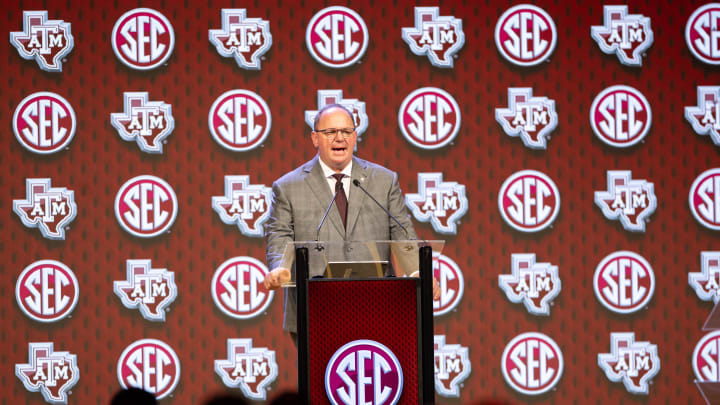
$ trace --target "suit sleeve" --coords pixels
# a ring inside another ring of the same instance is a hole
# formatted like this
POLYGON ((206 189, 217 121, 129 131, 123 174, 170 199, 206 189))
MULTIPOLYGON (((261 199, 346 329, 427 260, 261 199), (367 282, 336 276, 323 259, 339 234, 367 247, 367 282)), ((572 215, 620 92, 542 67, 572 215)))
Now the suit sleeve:
POLYGON ((266 259, 269 270, 273 270, 279 266, 286 245, 294 240, 294 223, 292 211, 292 205, 283 192, 281 187, 276 181, 272 188, 272 200, 268 219, 264 227, 266 242, 266 259))
POLYGON ((397 240, 416 239, 417 237, 409 214, 405 205, 405 199, 399 185, 397 173, 393 172, 392 183, 388 195, 388 209, 391 214, 396 217, 401 224, 407 229, 407 235, 405 232, 395 221, 390 220, 390 236, 392 240, 397 240))

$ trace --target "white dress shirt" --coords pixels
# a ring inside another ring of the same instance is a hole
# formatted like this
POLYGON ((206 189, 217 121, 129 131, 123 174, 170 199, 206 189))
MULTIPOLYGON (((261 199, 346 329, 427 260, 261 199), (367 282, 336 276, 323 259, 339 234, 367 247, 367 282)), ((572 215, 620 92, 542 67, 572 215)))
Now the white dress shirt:
MULTIPOLYGON (((318 159, 319 164, 320 163, 323 173, 326 178, 331 191, 331 195, 335 195, 335 187, 336 181, 333 175, 337 173, 328 166, 320 159, 318 159)), ((343 185, 344 191, 349 202, 350 187, 351 181, 352 159, 347 166, 340 172, 344 175, 343 179, 341 181, 343 185)))

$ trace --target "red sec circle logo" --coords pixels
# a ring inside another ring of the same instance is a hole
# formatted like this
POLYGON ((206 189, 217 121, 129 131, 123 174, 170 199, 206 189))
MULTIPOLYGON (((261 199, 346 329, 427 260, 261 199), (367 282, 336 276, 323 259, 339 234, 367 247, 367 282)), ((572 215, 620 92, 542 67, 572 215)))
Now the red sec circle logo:
POLYGON ((306 45, 310 53, 315 60, 325 66, 332 68, 344 68, 356 62, 365 54, 369 41, 369 35, 367 27, 363 19, 355 11, 345 7, 334 6, 323 9, 314 15, 306 29, 306 45))
POLYGON ((208 120, 210 132, 217 143, 229 150, 239 152, 251 150, 261 145, 268 136, 272 122, 270 110, 264 99, 252 91, 236 89, 226 92, 216 99, 209 112, 208 120))
POLYGON ((257 316, 264 312, 274 297, 274 291, 265 289, 263 282, 269 271, 263 263, 251 257, 240 256, 232 258, 221 264, 216 270, 213 277, 211 287, 212 297, 217 307, 228 316, 238 319, 249 319, 257 316))
POLYGON ((594 100, 590 110, 590 120, 593 131, 600 140, 609 145, 620 148, 630 147, 641 141, 647 134, 652 124, 652 114, 649 102, 641 92, 629 86, 617 85, 603 90, 594 100))
POLYGON ((551 55, 556 45, 557 37, 557 31, 553 19, 541 8, 528 4, 522 4, 510 8, 499 18, 495 30, 495 39, 496 45, 502 56, 511 63, 521 66, 532 66, 541 63, 551 55))
POLYGON ((178 211, 178 202, 175 192, 169 184, 158 177, 147 175, 141 175, 129 180, 121 187, 116 196, 115 203, 115 212, 117 220, 125 231, 137 237, 147 238, 156 236, 166 231, 174 224, 178 211))
POLYGON ((441 254, 433 257, 433 276, 438 282, 441 293, 438 300, 433 300, 433 312, 434 316, 438 316, 446 314, 456 308, 462 298, 464 291, 464 278, 458 265, 452 259, 441 254))
POLYGON ((708 64, 716 65, 720 64, 720 46, 718 46, 718 36, 720 36, 720 3, 711 3, 702 6, 695 10, 688 20, 686 25, 685 34, 686 42, 693 55, 701 61, 708 64))
POLYGON ((714 230, 720 230, 720 168, 713 168, 704 172, 696 178, 691 187, 689 195, 689 203, 692 214, 699 223, 709 229, 714 230))
POLYGON ((112 31, 111 40, 114 53, 121 62, 132 69, 143 70, 149 70, 157 67, 165 63, 172 53, 175 42, 174 30, 168 19, 162 14, 155 10, 147 8, 138 8, 129 11, 122 15, 116 22, 112 31))
POLYGON ((424 87, 416 90, 406 97, 401 105, 398 115, 399 126, 405 138, 414 146, 424 149, 438 149, 448 144, 456 137, 461 125, 461 112, 456 100, 448 93, 442 89, 431 87, 424 87))
POLYGON ((502 184, 498 197, 499 210, 506 223, 515 229, 522 232, 538 232, 551 225, 554 221, 558 214, 560 205, 560 194, 554 182, 546 174, 533 170, 523 170, 512 175, 502 184))
POLYGON ((720 382, 720 359, 718 355, 720 354, 720 331, 712 331, 704 336, 697 344, 692 355, 692 366, 698 382, 720 382))
POLYGON ((126 389, 132 387, 142 389, 155 395, 157 399, 161 399, 171 394, 178 384, 180 377, 180 363, 175 351, 167 344, 157 339, 142 339, 132 343, 122 352, 117 365, 117 374, 121 386, 126 389))
POLYGON ((18 141, 25 149, 38 154, 48 154, 56 152, 67 146, 75 135, 76 123, 76 118, 74 110, 68 101, 58 94, 50 92, 36 92, 23 99, 15 110, 12 123, 15 136, 18 141))
POLYGON ((540 395, 554 388, 558 383, 563 373, 564 363, 562 352, 553 339, 541 333, 535 332, 527 332, 519 335, 509 342, 502 353, 501 368, 505 381, 517 392, 528 395, 540 395))
POLYGON ((593 285, 596 297, 602 305, 611 311, 621 314, 633 313, 646 306, 654 294, 655 284, 654 272, 651 266, 642 256, 630 251, 619 251, 606 256, 597 267, 593 279, 593 285))
POLYGON ((26 267, 17 280, 15 292, 18 305, 23 312, 30 318, 40 322, 55 322, 68 316, 74 309, 78 301, 79 293, 79 283, 71 269, 61 262, 50 260, 42 260, 33 263, 26 267))

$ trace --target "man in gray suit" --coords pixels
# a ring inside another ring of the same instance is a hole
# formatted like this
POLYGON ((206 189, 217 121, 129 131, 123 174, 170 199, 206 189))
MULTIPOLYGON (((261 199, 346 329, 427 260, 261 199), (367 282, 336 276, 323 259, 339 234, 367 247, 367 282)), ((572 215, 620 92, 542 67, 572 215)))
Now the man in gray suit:
MULTIPOLYGON (((286 244, 293 241, 309 241, 318 239, 324 241, 400 240, 417 238, 404 204, 404 198, 399 186, 397 174, 381 166, 353 157, 353 152, 357 137, 352 116, 342 105, 327 105, 319 111, 315 119, 311 139, 319 154, 310 161, 283 176, 273 184, 273 200, 268 221, 265 225, 267 263, 271 271, 263 283, 267 289, 276 289, 291 279, 291 269, 281 266, 281 260, 286 244), (367 196, 360 188, 350 186, 355 179, 404 226, 404 230, 367 196), (318 226, 336 191, 338 195, 318 236, 318 226)), ((294 288, 287 288, 284 295, 285 314, 283 327, 294 336, 296 332, 296 305, 294 288)), ((310 263, 310 276, 323 275, 325 266, 310 263)), ((379 253, 387 261, 388 251, 379 253)), ((435 286, 434 295, 439 296, 439 288, 435 286)))

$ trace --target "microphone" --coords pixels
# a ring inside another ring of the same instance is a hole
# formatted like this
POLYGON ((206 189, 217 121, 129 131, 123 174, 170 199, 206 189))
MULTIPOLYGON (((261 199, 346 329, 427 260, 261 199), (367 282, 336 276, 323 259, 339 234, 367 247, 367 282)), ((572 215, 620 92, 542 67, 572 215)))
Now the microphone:
POLYGON ((351 183, 356 186, 364 192, 367 196, 371 198, 373 202, 377 205, 391 218, 403 229, 406 235, 406 238, 410 236, 405 226, 403 226, 395 216, 394 216, 381 204, 361 185, 359 180, 355 179, 351 183))
MULTIPOLYGON (((339 182, 339 186, 330 202, 330 203, 325 211, 325 212, 317 229, 316 238, 316 242, 320 241, 319 240, 319 235, 321 228, 325 221, 333 204, 334 203, 337 196, 340 191, 343 190, 342 182, 339 182)), ((323 249, 318 245, 316 249, 321 250, 323 249)))

